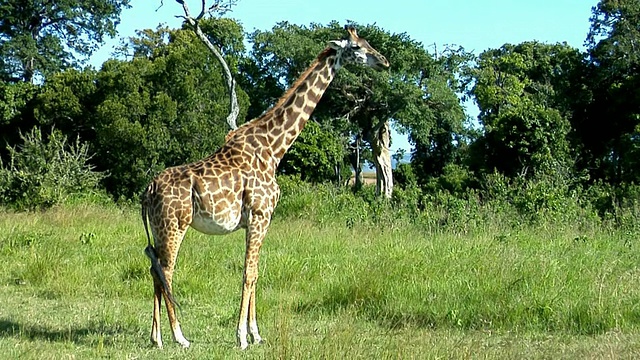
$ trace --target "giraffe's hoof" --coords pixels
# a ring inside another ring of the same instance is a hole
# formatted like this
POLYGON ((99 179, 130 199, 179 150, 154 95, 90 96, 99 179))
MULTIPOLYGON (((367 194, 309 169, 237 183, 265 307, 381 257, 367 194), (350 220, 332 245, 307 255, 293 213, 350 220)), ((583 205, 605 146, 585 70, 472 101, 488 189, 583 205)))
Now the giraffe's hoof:
POLYGON ((184 348, 189 348, 190 344, 190 343, 184 336, 179 326, 180 325, 178 325, 175 330, 173 336, 174 334, 174 340, 184 348))
POLYGON ((160 342, 152 340, 151 342, 151 346, 156 348, 161 349, 163 348, 163 345, 161 341, 160 342))
POLYGON ((241 350, 245 350, 248 346, 247 333, 246 329, 241 329, 239 328, 236 335, 237 335, 237 342, 241 350))
POLYGON ((257 345, 262 344, 264 343, 264 339, 259 335, 255 334, 257 335, 252 336, 252 343, 257 345))
POLYGON ((240 345, 240 350, 246 350, 248 347, 248 342, 246 341, 242 341, 244 342, 240 342, 239 347, 240 345))
POLYGON ((178 341, 178 342, 182 347, 186 349, 190 347, 190 342, 188 340, 184 339, 180 340, 182 341, 178 341))

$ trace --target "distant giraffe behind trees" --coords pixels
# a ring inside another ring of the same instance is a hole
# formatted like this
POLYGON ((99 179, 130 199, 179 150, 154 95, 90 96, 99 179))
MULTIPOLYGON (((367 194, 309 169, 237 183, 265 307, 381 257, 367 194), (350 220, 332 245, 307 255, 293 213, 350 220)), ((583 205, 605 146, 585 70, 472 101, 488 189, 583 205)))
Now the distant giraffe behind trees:
POLYGON ((226 143, 214 154, 202 160, 189 164, 168 168, 155 177, 142 196, 142 216, 149 243, 144 253, 150 258, 154 289, 154 301, 151 340, 157 347, 162 347, 160 320, 161 299, 164 295, 168 316, 174 339, 185 348, 191 344, 183 335, 176 314, 175 301, 172 295, 172 279, 180 245, 189 226, 205 234, 226 234, 242 228, 246 229, 246 249, 242 292, 237 330, 237 337, 240 348, 245 349, 248 345, 247 335, 250 334, 254 343, 261 343, 256 317, 255 293, 258 270, 259 252, 280 195, 275 173, 280 160, 298 136, 339 68, 350 61, 377 69, 389 68, 387 59, 370 46, 366 40, 358 37, 354 27, 346 27, 347 35, 344 39, 331 41, 310 66, 269 111, 233 131, 227 136, 226 143), (156 244, 151 244, 149 228, 156 244))

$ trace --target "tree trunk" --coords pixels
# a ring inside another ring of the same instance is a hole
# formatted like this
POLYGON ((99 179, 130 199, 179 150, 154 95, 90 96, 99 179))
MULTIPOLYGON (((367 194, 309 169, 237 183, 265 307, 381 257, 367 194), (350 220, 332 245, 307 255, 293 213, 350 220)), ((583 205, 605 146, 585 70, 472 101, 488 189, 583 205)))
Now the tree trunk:
POLYGON ((349 155, 349 160, 354 170, 354 184, 353 186, 355 190, 361 189, 363 185, 363 179, 361 158, 360 151, 361 136, 358 134, 354 143, 353 150, 349 155))
POLYGON ((373 153, 373 159, 376 170, 376 195, 390 199, 392 195, 393 185, 390 146, 390 128, 389 121, 385 120, 377 127, 373 129, 369 137, 370 143, 373 153))

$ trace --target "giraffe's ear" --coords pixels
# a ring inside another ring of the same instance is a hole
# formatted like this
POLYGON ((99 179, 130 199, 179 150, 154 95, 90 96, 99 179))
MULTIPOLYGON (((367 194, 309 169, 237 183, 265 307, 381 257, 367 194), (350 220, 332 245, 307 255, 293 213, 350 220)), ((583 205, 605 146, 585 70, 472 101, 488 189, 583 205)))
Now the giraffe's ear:
POLYGON ((347 40, 332 40, 328 42, 328 46, 331 48, 335 50, 343 49, 347 46, 348 42, 347 40))

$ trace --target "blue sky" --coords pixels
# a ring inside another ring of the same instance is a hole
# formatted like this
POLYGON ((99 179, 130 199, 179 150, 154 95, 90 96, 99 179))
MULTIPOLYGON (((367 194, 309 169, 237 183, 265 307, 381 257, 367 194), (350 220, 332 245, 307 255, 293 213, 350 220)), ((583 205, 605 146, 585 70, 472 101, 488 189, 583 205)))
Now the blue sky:
MULTIPOLYGON (((257 29, 264 30, 271 29, 277 22, 284 21, 307 25, 313 22, 323 24, 336 20, 343 23, 349 20, 362 24, 375 24, 392 33, 405 33, 427 47, 450 45, 461 45, 467 50, 478 54, 487 49, 499 47, 506 43, 516 44, 525 41, 535 40, 548 43, 565 42, 572 46, 582 49, 588 32, 591 9, 599 1, 593 0, 397 0, 386 2, 379 1, 343 0, 240 0, 229 15, 241 22, 247 32, 257 29)), ((173 0, 164 0, 164 5, 157 10, 161 0, 133 0, 131 8, 123 11, 117 38, 111 39, 91 57, 90 64, 98 67, 110 56, 120 37, 134 36, 137 29, 155 28, 162 22, 171 27, 178 27, 182 21, 175 16, 183 14, 182 6, 173 0)), ((406 139, 394 133, 392 150, 409 147, 406 139)), ((189 0, 192 15, 199 13, 200 1, 189 0)))

